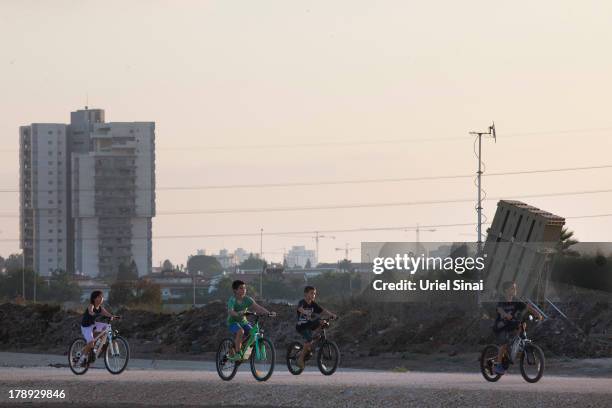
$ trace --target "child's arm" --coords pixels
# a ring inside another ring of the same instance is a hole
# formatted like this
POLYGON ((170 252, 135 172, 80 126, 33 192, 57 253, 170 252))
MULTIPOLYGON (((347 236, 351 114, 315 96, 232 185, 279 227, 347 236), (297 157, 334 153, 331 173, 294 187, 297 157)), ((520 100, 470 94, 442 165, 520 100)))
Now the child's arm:
POLYGON ((104 316, 112 318, 113 318, 117 317, 115 316, 109 312, 103 307, 101 309, 101 314, 104 316))
POLYGON ((252 306, 258 313, 262 314, 266 314, 274 316, 276 315, 276 312, 271 312, 269 311, 265 308, 259 305, 254 301, 253 302, 252 306))
POLYGON ((322 308, 322 313, 326 314, 332 318, 332 319, 336 319, 337 317, 337 315, 330 311, 324 308, 322 308))

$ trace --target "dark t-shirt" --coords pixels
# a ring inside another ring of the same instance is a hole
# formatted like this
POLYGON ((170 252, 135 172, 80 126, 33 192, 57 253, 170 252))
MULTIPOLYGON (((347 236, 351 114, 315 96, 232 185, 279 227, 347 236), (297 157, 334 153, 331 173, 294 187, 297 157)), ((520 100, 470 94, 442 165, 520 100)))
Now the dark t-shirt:
POLYGON ((304 311, 304 313, 300 313, 300 310, 296 311, 297 315, 297 324, 299 325, 304 324, 310 321, 312 314, 319 314, 323 312, 323 309, 314 301, 309 304, 303 299, 298 303, 298 309, 301 307, 304 311))
MULTIPOLYGON (((504 312, 512 315, 513 320, 519 319, 520 315, 527 307, 527 306, 524 302, 516 301, 504 302, 499 302, 496 307, 496 311, 500 308, 504 310, 504 312)), ((498 331, 503 330, 510 325, 507 324, 511 321, 505 319, 497 312, 494 329, 498 331)))
POLYGON ((91 326, 91 325, 95 324, 95 320, 100 314, 101 316, 101 306, 100 306, 96 309, 94 306, 93 310, 94 314, 93 316, 89 314, 88 306, 87 308, 86 308, 82 318, 82 322, 81 325, 85 327, 91 326))

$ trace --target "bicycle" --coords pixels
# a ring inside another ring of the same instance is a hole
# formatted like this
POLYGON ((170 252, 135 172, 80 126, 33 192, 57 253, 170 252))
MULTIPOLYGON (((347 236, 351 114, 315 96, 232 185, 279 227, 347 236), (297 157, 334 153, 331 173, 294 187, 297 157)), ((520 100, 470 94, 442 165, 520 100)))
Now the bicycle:
POLYGON ((86 340, 81 337, 74 340, 69 347, 68 354, 68 358, 69 366, 72 372, 77 375, 83 375, 100 355, 104 354, 104 361, 106 369, 112 374, 116 375, 122 373, 127 366, 130 356, 129 342, 120 336, 117 330, 113 330, 110 323, 113 319, 111 318, 105 330, 98 333, 94 333, 94 347, 90 350, 89 355, 81 362, 81 357, 87 344, 86 340))
MULTIPOLYGON (((527 337, 526 326, 526 322, 522 322, 519 326, 519 332, 512 341, 509 352, 504 353, 502 364, 506 367, 512 364, 518 360, 521 374, 525 381, 532 383, 538 382, 544 374, 545 362, 545 357, 542 349, 527 337)), ((483 377, 490 382, 495 382, 499 380, 503 374, 499 374, 495 372, 495 368, 500 346, 493 344, 488 344, 483 350, 480 359, 480 366, 483 377)), ((529 320, 533 320, 533 316, 529 315, 529 320)))
MULTIPOLYGON (((316 351, 316 359, 319 370, 322 374, 328 376, 334 374, 339 365, 340 359, 340 353, 339 348, 335 342, 327 339, 326 329, 329 328, 331 319, 322 319, 318 332, 313 338, 311 350, 304 358, 304 362, 308 361, 316 351)), ((294 341, 289 345, 287 350, 286 361, 289 372, 294 375, 300 375, 304 369, 297 364, 299 356, 303 349, 303 344, 298 341, 294 341)))
MULTIPOLYGON (((229 381, 234 378, 240 365, 249 359, 252 376, 258 381, 267 381, 272 375, 275 365, 275 349, 273 344, 268 338, 264 337, 264 330, 260 327, 259 322, 260 315, 253 312, 245 312, 244 316, 254 316, 255 320, 247 338, 243 342, 240 351, 236 352, 234 349, 234 339, 229 337, 222 340, 218 348, 216 356, 216 364, 217 372, 221 379, 225 381, 229 381)), ((267 316, 274 317, 274 313, 267 316)))

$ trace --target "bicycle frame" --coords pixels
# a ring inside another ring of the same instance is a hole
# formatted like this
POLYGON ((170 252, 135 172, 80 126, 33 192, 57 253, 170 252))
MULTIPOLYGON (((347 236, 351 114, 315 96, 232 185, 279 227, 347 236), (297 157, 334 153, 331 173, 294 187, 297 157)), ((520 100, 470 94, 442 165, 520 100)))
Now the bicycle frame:
POLYGON ((101 343, 101 347, 96 351, 95 355, 96 359, 104 348, 105 344, 107 347, 110 345, 112 356, 118 354, 118 350, 115 350, 112 340, 113 338, 113 333, 112 326, 108 322, 106 330, 100 332, 93 340, 94 344, 103 337, 105 337, 101 343))
POLYGON ((266 354, 265 347, 260 347, 260 339, 263 338, 263 330, 260 329, 257 317, 252 329, 251 330, 247 339, 247 342, 242 345, 240 353, 240 359, 243 359, 246 352, 253 345, 255 350, 255 355, 258 360, 266 360, 266 354))

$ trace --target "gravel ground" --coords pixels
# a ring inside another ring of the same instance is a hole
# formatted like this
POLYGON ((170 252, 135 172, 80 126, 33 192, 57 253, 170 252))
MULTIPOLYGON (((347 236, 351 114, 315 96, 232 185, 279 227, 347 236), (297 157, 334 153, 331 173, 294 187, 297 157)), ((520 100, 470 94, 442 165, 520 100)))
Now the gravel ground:
POLYGON ((165 406, 169 405, 319 407, 370 407, 374 406, 395 407, 417 406, 422 407, 496 407, 556 407, 560 406, 593 407, 609 407, 612 402, 612 383, 609 378, 563 377, 545 376, 538 384, 528 384, 517 374, 508 374, 496 384, 486 383, 479 374, 437 373, 397 373, 353 370, 341 371, 328 378, 312 371, 295 378, 280 367, 267 383, 257 383, 244 366, 232 382, 222 382, 214 372, 208 370, 196 371, 158 370, 149 369, 129 370, 118 376, 113 376, 102 369, 92 369, 82 376, 75 376, 67 368, 0 368, 0 405, 22 405, 25 401, 9 400, 9 389, 60 389, 66 391, 65 401, 27 401, 38 406, 54 404, 79 404, 165 406))

